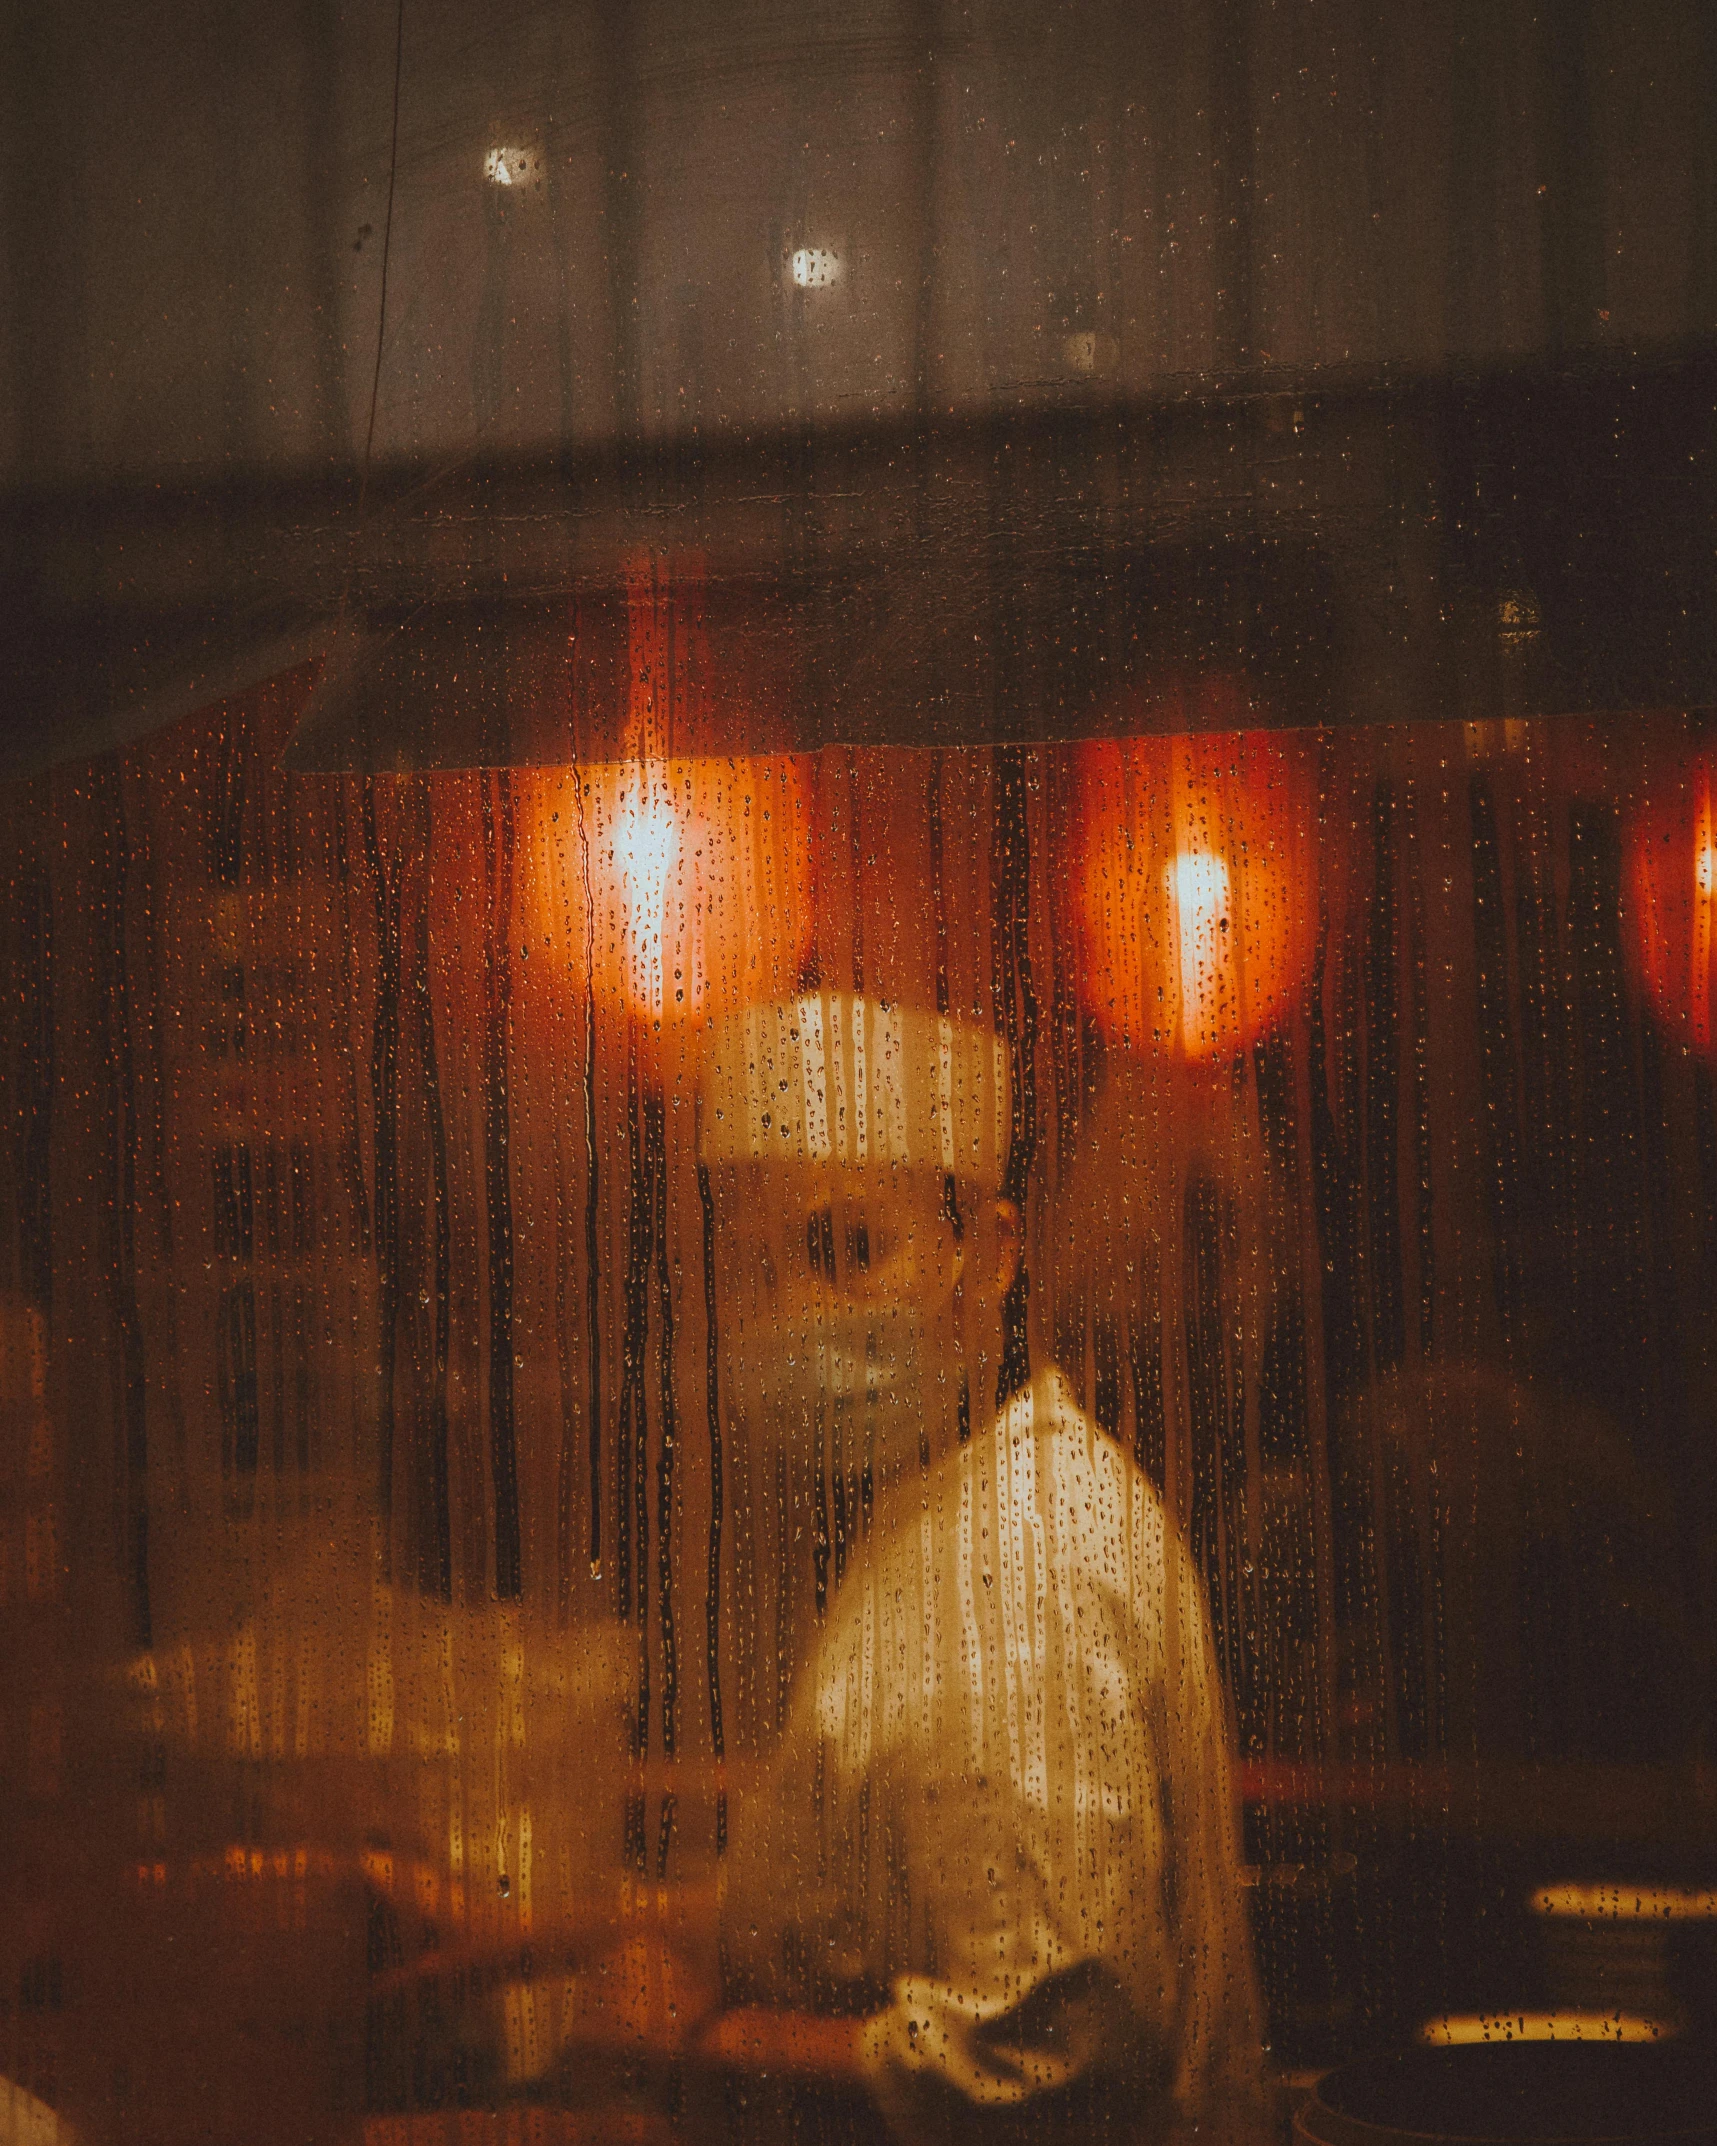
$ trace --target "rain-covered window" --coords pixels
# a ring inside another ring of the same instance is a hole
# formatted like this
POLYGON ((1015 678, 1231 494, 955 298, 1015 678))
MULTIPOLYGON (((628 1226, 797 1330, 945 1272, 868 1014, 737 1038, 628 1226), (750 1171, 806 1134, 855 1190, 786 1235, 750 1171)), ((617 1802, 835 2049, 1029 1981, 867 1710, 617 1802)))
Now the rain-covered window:
POLYGON ((246 11, 173 40, 51 6, 18 45, 5 476, 9 663, 0 968, 0 2139, 106 2141, 1183 2140, 1706 2137, 1717 2001, 1712 1635, 1717 1403, 1717 648, 1711 603, 1716 44, 1698 9, 1402 20, 1191 4, 1169 9, 246 11))

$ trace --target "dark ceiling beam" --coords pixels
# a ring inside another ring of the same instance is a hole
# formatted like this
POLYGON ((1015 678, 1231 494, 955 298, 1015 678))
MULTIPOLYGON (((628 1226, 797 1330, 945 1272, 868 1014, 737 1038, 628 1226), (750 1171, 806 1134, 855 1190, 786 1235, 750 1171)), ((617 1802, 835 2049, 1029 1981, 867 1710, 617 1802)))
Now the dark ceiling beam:
POLYGON ((1514 698, 1520 710, 1717 701, 1717 633, 1706 596, 1717 526, 1711 478, 1717 359, 1706 353, 1625 369, 1589 365, 1425 379, 1277 381, 1242 393, 1080 401, 1044 411, 821 428, 809 461, 795 429, 751 439, 710 432, 689 461, 672 445, 374 472, 361 523, 352 474, 80 494, 75 504, 37 491, 0 502, 17 632, 2 688, 11 766, 116 743, 343 640, 321 697, 361 691, 351 652, 418 635, 394 695, 452 676, 469 646, 536 646, 559 604, 598 605, 642 549, 693 556, 736 618, 749 605, 802 643, 823 682, 792 715, 794 741, 977 741, 998 728, 1049 736, 1114 722, 1113 701, 1170 665, 1240 666, 1262 679, 1261 699, 1284 720, 1378 720, 1514 698), (1002 589, 1021 602, 1029 664, 989 716, 974 698, 986 605, 1002 589), (791 539, 808 514, 818 535, 812 551, 791 539))

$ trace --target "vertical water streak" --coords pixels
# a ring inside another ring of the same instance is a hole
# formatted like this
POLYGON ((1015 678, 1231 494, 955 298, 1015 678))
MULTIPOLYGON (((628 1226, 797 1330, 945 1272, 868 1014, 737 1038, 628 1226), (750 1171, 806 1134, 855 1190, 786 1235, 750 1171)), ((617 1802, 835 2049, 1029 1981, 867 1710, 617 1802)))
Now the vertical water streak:
POLYGON ((583 1093, 587 1170, 585 1213, 586 1301, 588 1364, 588 1446, 590 1521, 590 1565, 593 1575, 600 1572, 602 1552, 602 1398, 600 1328, 600 1149, 596 1097, 595 905, 590 871, 588 830, 584 802, 584 785, 574 765, 574 789, 578 802, 579 854, 585 924, 585 1047, 583 1093))
POLYGON ((510 1158, 509 1042, 511 1007, 510 943, 514 825, 510 778, 505 769, 482 780, 482 833, 488 897, 483 952, 485 1015, 484 1052, 484 1141, 489 1283, 489 1402, 492 1480, 495 1512, 495 1591, 500 1600, 518 1599, 522 1593, 522 1555, 516 1449, 513 1308, 514 1285, 510 1158))
POLYGON ((56 1063, 56 1027, 54 1013, 54 907, 52 881, 45 862, 37 861, 28 872, 17 897, 16 923, 18 950, 15 972, 21 985, 14 1041, 14 1067, 20 1090, 18 1113, 18 1214, 19 1266, 25 1294, 48 1318, 53 1311, 52 1148, 56 1063))
POLYGON ((827 1608, 831 1546, 828 1471, 829 1463, 827 1409, 820 1400, 817 1412, 817 1455, 813 1495, 812 1561, 815 1612, 820 1621, 827 1608))
POLYGON ((1717 1285, 1717 1076, 1711 1068, 1697 1062, 1693 1068, 1695 1137, 1699 1191, 1700 1234, 1706 1265, 1713 1281, 1717 1285))
MULTIPOLYGON (((339 1056, 344 1076, 341 1098, 342 1114, 340 1153, 351 1217, 351 1247, 354 1253, 368 1257, 372 1247, 371 1204, 363 1161, 358 1092, 357 1054, 349 1035, 343 1037, 339 1056)), ((335 884, 339 891, 342 912, 337 933, 337 975, 339 1004, 347 1009, 356 1006, 356 981, 353 957, 354 935, 351 908, 353 886, 346 815, 348 787, 344 782, 333 812, 335 884)), ((367 802, 372 778, 365 777, 361 786, 367 802)))
POLYGON ((1071 913, 1075 905, 1050 899, 1047 910, 1050 968, 1049 1062, 1055 1102, 1055 1147, 1056 1167, 1077 1148, 1081 1120, 1088 1100, 1093 1096, 1101 1064, 1099 1032, 1095 1019, 1082 1020, 1077 983, 1077 918, 1071 913))
MULTIPOLYGON (((659 1316, 660 1414, 657 1479, 658 1624, 663 1658, 661 1716, 664 1757, 671 1759, 675 1753, 677 1730, 678 1663, 673 1590, 672 1525, 678 1434, 677 1398, 675 1385, 673 1284, 669 1258, 664 1097, 658 1088, 646 1099, 646 1161, 651 1194, 659 1316)), ((662 1854, 665 1858, 667 1837, 664 1829, 662 1854)), ((664 1828, 669 1816, 664 1808, 664 1828)))
POLYGON ((430 1139, 433 1253, 432 1356, 426 1482, 419 1490, 429 1503, 427 1517, 417 1516, 417 1585, 444 1601, 452 1598, 451 1540, 449 1370, 450 1345, 451 1225, 447 1135, 439 1072, 430 963, 429 864, 432 851, 428 787, 420 784, 420 847, 425 866, 416 922, 416 990, 419 1018, 419 1045, 430 1139))
POLYGON ((943 788, 943 755, 939 748, 932 753, 929 788, 929 850, 931 894, 935 941, 935 1005, 938 1015, 947 1015, 950 1005, 948 974, 948 937, 944 863, 943 788))
MULTIPOLYGON (((700 1162, 697 1171, 702 1227, 702 1250, 706 1331, 706 1402, 710 1475, 710 1510, 706 1572, 706 1671, 708 1686, 712 1756, 719 1770, 725 1759, 725 1735, 719 1651, 721 1554, 724 1517, 724 1457, 720 1415, 718 1306, 715 1267, 715 1221, 712 1187, 708 1166, 700 1162)), ((725 1853, 727 1822, 725 1785, 718 1785, 716 1819, 717 1854, 725 1853)))
POLYGON ((301 1514, 309 1511, 311 1471, 323 1464, 316 1433, 315 1385, 311 1368, 312 1331, 303 1284, 295 1282, 291 1295, 291 1315, 295 1349, 294 1370, 294 1402, 295 1461, 299 1477, 301 1514))
POLYGON ((1160 1494, 1166 1490, 1166 1430, 1163 1391, 1162 1337, 1160 1275, 1153 1260, 1146 1265, 1128 1313, 1128 1360, 1134 1403, 1134 1458, 1160 1494))
MULTIPOLYGON (((1306 998, 1306 1048, 1293 1051, 1282 1093, 1282 1147, 1294 1166, 1296 1231, 1300 1247, 1299 1295, 1314 1573, 1318 1626, 1316 1661, 1316 1718, 1313 1745, 1329 1763, 1341 1757, 1337 1727, 1338 1622, 1335 1506, 1328 1408, 1330 1385, 1327 1357, 1328 1318, 1324 1295, 1326 1259, 1319 1226, 1320 1175, 1313 1134, 1320 1106, 1322 981, 1329 926, 1328 904, 1320 889, 1317 958, 1306 998)), ((1344 1835, 1344 1810, 1332 1787, 1326 1811, 1332 1848, 1344 1835)))
POLYGON ((646 1866, 642 1768, 648 1753, 651 1688, 648 1625, 648 1414, 645 1395, 649 1337, 649 1309, 656 1210, 650 1122, 662 1099, 640 1078, 640 1038, 635 1020, 628 1035, 628 1245, 617 1460, 616 1583, 620 1620, 635 1623, 637 1632, 637 1701, 632 1727, 632 1753, 638 1769, 629 1805, 629 1859, 641 1872, 646 1866))
POLYGON ((1397 805, 1393 783, 1385 779, 1376 784, 1372 799, 1373 885, 1368 935, 1365 1056, 1365 1164, 1372 1375, 1398 1367, 1405 1352, 1405 1319, 1400 1228, 1399 1165, 1400 1050, 1397 805))
POLYGON ((1575 1029, 1577 1086, 1572 1105, 1571 1212, 1568 1287, 1577 1307, 1572 1334, 1582 1382, 1602 1391, 1610 1387, 1606 1372, 1607 1337, 1598 1322, 1613 1323, 1615 1307, 1609 1296, 1614 1264, 1605 1257, 1618 1214, 1610 1183, 1613 1143, 1607 1122, 1620 1053, 1610 995, 1612 983, 1605 948, 1604 830, 1601 809, 1576 803, 1570 814, 1567 928, 1568 988, 1575 1029))
POLYGON ((654 1216, 648 1125, 650 1095, 640 1079, 638 1030, 634 1020, 628 1037, 628 1247, 617 1459, 616 1578, 620 1621, 635 1622, 637 1633, 637 1696, 631 1727, 632 1783, 627 1792, 624 1858, 641 1876, 647 1868, 645 1764, 649 1753, 651 1700, 648 1622, 648 1420, 645 1396, 654 1216))
POLYGON ((1664 1042, 1656 1025, 1644 1022, 1639 1035, 1641 1184, 1643 1216, 1646 1227, 1640 1251, 1663 1281, 1646 1299, 1645 1316, 1650 1366, 1649 1406, 1653 1417, 1680 1450, 1664 1455, 1675 1474, 1684 1475, 1694 1458, 1682 1445, 1689 1419, 1679 1338, 1687 1305, 1681 1299, 1672 1161, 1664 1042))
POLYGON ((852 940, 852 986, 854 993, 863 995, 865 987, 864 894, 868 878, 863 850, 862 808, 857 751, 849 747, 847 758, 848 777, 847 788, 850 815, 849 838, 853 879, 852 940))
POLYGON ((188 1434, 184 1402, 179 1317, 181 1290, 177 1257, 176 1204, 169 1192, 168 1139, 172 1092, 167 1076, 162 1037, 165 1019, 162 899, 158 866, 160 836, 157 817, 152 807, 153 787, 145 783, 139 796, 143 882, 142 916, 143 962, 149 1010, 146 1026, 146 1090, 150 1099, 149 1200, 158 1227, 157 1254, 165 1284, 160 1296, 160 1332, 156 1359, 164 1375, 164 1395, 171 1433, 173 1475, 177 1502, 183 1510, 188 1496, 188 1434))
POLYGON ((576 1462, 575 1433, 578 1422, 577 1385, 572 1352, 575 1338, 569 1323, 569 1283, 574 1265, 569 1222, 570 1173, 561 1134, 561 1113, 556 1110, 553 1131, 552 1203, 554 1216, 553 1325, 560 1409, 555 1508, 555 1598, 558 1621, 565 1627, 573 1610, 574 1527, 576 1462))
POLYGON ((1229 1693, 1240 1692, 1240 1621, 1232 1544, 1237 1488, 1242 1480, 1237 1401, 1230 1382, 1225 1332, 1221 1202, 1218 1188, 1204 1172, 1188 1173, 1183 1207, 1187 1424, 1192 1450, 1192 1500, 1189 1533, 1193 1557, 1205 1580, 1215 1648, 1229 1693))
MULTIPOLYGON (((1694 1204, 1699 1255, 1696 1286, 1704 1303, 1717 1302, 1717 1073, 1697 1061, 1692 1068, 1692 1105, 1696 1184, 1694 1204)), ((1691 1565, 1698 1590, 1691 1599, 1706 1602, 1713 1598, 1717 1561, 1717 1534, 1701 1518, 1712 1510, 1711 1493, 1717 1461, 1717 1441, 1710 1436, 1717 1397, 1712 1380, 1701 1381, 1698 1409, 1690 1416, 1689 1429, 1704 1434, 1695 1482, 1704 1495, 1689 1498, 1689 1527, 1696 1539, 1691 1565)), ((1710 1343, 1700 1334, 1693 1344, 1708 1351, 1710 1343)), ((1700 1739, 1708 1753, 1710 1730, 1700 1739)))
POLYGON ((377 1484, 382 1579, 391 1581, 394 1458, 397 1426, 396 1381, 400 1300, 398 1110, 401 943, 399 873, 389 880, 377 822, 375 777, 366 775, 363 784, 363 831, 377 914, 378 956, 370 1061, 375 1179, 373 1238, 378 1280, 378 1427, 377 1484))
POLYGON ((285 1363, 285 1309, 276 1266, 268 1287, 268 1318, 271 1445, 270 1458, 275 1481, 275 1493, 277 1500, 286 1474, 287 1422, 285 1363))
POLYGON ((1567 1248, 1572 1221, 1569 1163, 1571 1084, 1568 1009, 1559 971, 1560 939, 1547 830, 1539 820, 1514 847, 1515 905, 1522 1105, 1521 1110, 1523 1212, 1536 1221, 1530 1244, 1525 1248, 1526 1274, 1536 1314, 1544 1321, 1542 1340, 1558 1353, 1567 1347, 1571 1295, 1566 1283, 1567 1248))
POLYGON ((1469 785, 1474 899, 1473 928, 1481 1109, 1480 1138, 1485 1160, 1487 1202, 1495 1236, 1493 1284, 1498 1317, 1506 1343, 1515 1340, 1521 1301, 1520 1148, 1517 1096, 1517 1048, 1509 994, 1506 921, 1496 813, 1490 783, 1482 771, 1474 771, 1469 785))
POLYGON ((138 1113, 127 946, 130 837, 122 775, 109 763, 92 778, 91 801, 100 830, 97 846, 100 924, 93 938, 101 1055, 107 1076, 106 1204, 112 1230, 106 1265, 108 1307, 119 1352, 117 1384, 123 1572, 135 1646, 149 1648, 153 1632, 149 1561, 147 1387, 141 1305, 138 1296, 135 1236, 137 1187, 138 1113))
MULTIPOLYGON (((156 1216, 160 1253, 166 1271, 171 1272, 175 1262, 175 1207, 168 1191, 167 1137, 169 1088, 165 1075, 162 1046, 163 992, 162 923, 157 861, 158 835, 152 804, 153 786, 145 782, 140 791, 138 841, 141 869, 141 926, 143 970, 150 1008, 146 1026, 146 1083, 151 1098, 148 1197, 156 1216)), ((175 1293, 168 1291, 165 1299, 169 1321, 176 1326, 175 1293)), ((174 1379, 174 1406, 177 1411, 177 1383, 174 1379)), ((183 1439, 182 1417, 177 1430, 183 1439)), ((176 1342, 170 1345, 176 1357, 176 1342)))
POLYGON ((792 1682, 794 1656, 790 1556, 792 1533, 792 1501, 785 1446, 777 1445, 774 1455, 774 1509, 776 1536, 774 1569, 775 1607, 774 1661, 776 1666, 773 1728, 778 1735, 786 1723, 792 1682))
POLYGON ((628 1154, 627 1256, 624 1283, 619 1408, 616 1453, 616 1504, 615 1559, 616 1611, 622 1624, 630 1621, 632 1613, 633 1472, 635 1444, 634 1422, 641 1405, 638 1391, 639 1369, 647 1339, 647 1300, 644 1294, 648 1252, 641 1239, 648 1225, 648 1206, 641 1189, 643 1171, 641 1110, 635 1037, 629 1034, 627 1072, 627 1132, 628 1154))
MULTIPOLYGON (((1024 756, 1020 748, 995 748, 995 818, 991 857, 993 916, 993 1000, 997 1026, 1008 1048, 1011 1114, 1002 1193, 1024 1213, 1036 1147, 1036 1046, 1038 1010, 1030 952, 1030 848, 1024 756)), ((1030 1278, 1023 1260, 1003 1306, 1003 1335, 995 1401, 998 1408, 1031 1380, 1027 1312, 1030 1278)))
POLYGON ((1433 1164, 1429 1072, 1429 1018, 1424 874, 1426 869, 1419 828, 1419 800, 1412 782, 1407 785, 1408 929, 1411 1038, 1410 1094, 1413 1119, 1419 1354, 1427 1360, 1432 1353, 1435 1329, 1436 1275, 1432 1175, 1433 1164))
MULTIPOLYGON (((1362 1318, 1363 1282, 1359 1227, 1359 1191, 1350 1151, 1332 1101, 1331 1044, 1325 1013, 1326 976, 1333 939, 1345 938, 1345 926, 1335 926, 1326 915, 1320 922, 1318 948, 1307 998, 1308 1139, 1311 1168, 1311 1196, 1304 1203, 1316 1242, 1320 1351, 1327 1394, 1332 1401, 1354 1388, 1362 1378, 1365 1354, 1362 1318)), ((1334 1052, 1352 1052, 1356 1039, 1338 1026, 1334 1052)), ((1338 1086, 1350 1098, 1355 1084, 1349 1079, 1338 1086)))
POLYGON ((856 1532, 856 1495, 849 1498, 846 1446, 843 1434, 847 1412, 843 1410, 833 1415, 831 1436, 832 1541, 834 1581, 837 1589, 843 1577, 849 1544, 856 1532))
POLYGON ((227 887, 239 882, 251 744, 248 724, 242 715, 232 714, 223 723, 209 745, 200 774, 199 799, 204 822, 205 866, 210 881, 227 887))

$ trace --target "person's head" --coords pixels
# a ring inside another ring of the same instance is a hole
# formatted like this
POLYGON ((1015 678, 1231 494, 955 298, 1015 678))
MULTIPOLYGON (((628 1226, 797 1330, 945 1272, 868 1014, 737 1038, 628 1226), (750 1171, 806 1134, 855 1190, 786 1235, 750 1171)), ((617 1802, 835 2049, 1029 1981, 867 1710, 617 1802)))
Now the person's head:
POLYGON ((1020 1267, 1020 1215, 1000 1191, 1008 1123, 1005 1054, 993 1036, 969 1024, 840 992, 745 1008, 711 1037, 700 1090, 698 1138, 717 1223, 717 1308, 735 1410, 791 1448, 841 1435, 829 1415, 845 1412, 882 1453, 918 1439, 944 1408, 953 1418, 994 1390, 1001 1349, 1002 1307, 1020 1267))

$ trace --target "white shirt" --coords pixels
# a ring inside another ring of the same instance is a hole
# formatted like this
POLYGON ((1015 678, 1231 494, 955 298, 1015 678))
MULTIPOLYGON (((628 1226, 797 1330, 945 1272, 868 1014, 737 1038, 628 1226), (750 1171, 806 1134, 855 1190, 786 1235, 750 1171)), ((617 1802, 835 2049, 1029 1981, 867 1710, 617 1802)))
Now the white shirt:
POLYGON ((958 2105, 1024 2112, 1041 2094, 1112 2076, 1149 2133, 1251 2107, 1257 2088, 1259 2033, 1223 1707, 1197 1577, 1149 1479, 1084 1416, 1053 1367, 917 1488, 907 1483, 831 1605, 764 1792, 736 1816, 724 1920, 730 1962, 751 1994, 812 2006, 856 1987, 887 1995, 864 2026, 863 2062, 894 2129, 914 2137, 958 2105))

